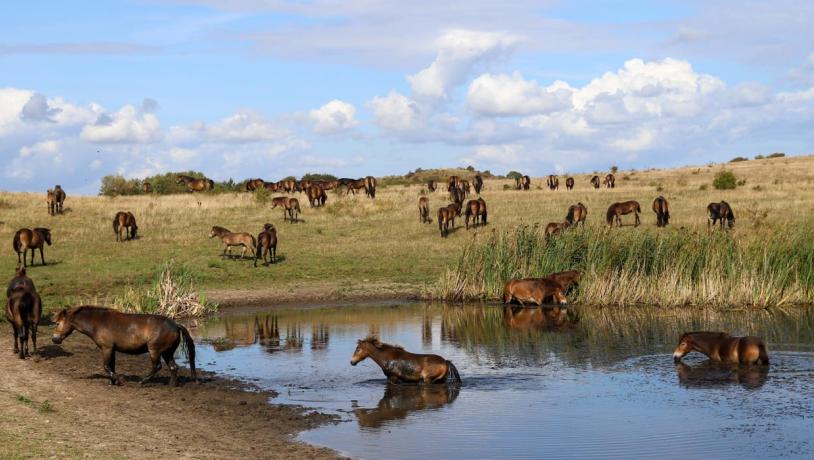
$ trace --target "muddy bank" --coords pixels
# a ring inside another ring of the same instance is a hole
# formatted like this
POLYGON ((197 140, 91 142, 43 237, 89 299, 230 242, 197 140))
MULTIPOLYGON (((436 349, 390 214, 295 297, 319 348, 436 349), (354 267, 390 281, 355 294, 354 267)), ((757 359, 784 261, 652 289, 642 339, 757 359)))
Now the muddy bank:
POLYGON ((204 289, 208 299, 217 302, 221 308, 250 307, 268 307, 274 305, 295 305, 299 306, 318 305, 333 305, 350 302, 384 302, 420 300, 429 300, 429 293, 427 287, 410 284, 378 283, 358 283, 354 282, 346 284, 320 284, 310 283, 306 286, 289 286, 248 289, 204 289))
POLYGON ((22 361, 11 353, 11 340, 4 324, 0 335, 0 450, 0 458, 16 457, 171 458, 336 458, 336 452, 295 442, 292 437, 299 432, 334 420, 330 415, 312 413, 298 407, 267 404, 273 393, 260 391, 238 382, 203 373, 200 384, 190 384, 188 368, 182 370, 182 387, 167 387, 168 373, 164 369, 155 381, 142 386, 136 380, 147 372, 149 364, 146 355, 135 357, 118 354, 117 370, 125 380, 124 386, 111 387, 103 374, 100 353, 89 339, 76 333, 59 347, 51 344, 48 327, 40 327, 41 355, 22 361))

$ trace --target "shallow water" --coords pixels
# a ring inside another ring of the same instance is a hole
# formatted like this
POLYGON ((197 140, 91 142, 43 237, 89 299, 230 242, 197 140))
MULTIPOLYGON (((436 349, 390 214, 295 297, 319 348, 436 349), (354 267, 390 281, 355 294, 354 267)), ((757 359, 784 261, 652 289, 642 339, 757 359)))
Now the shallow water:
POLYGON ((354 457, 403 459, 420 458, 814 458, 814 312, 809 309, 788 314, 745 311, 726 313, 648 309, 615 309, 547 310, 480 306, 398 305, 272 311, 224 316, 197 328, 200 367, 237 377, 280 392, 277 402, 297 404, 341 414, 345 422, 302 433, 302 441, 330 447, 354 457), (374 333, 384 341, 403 345, 408 351, 437 353, 454 362, 464 379, 463 387, 440 385, 388 385, 378 366, 369 359, 354 367, 348 364, 358 339, 374 333), (758 367, 734 369, 710 364, 702 355, 689 355, 682 366, 673 365, 671 352, 681 331, 702 329, 727 331, 735 335, 759 335, 768 340, 772 364, 768 370, 758 367))

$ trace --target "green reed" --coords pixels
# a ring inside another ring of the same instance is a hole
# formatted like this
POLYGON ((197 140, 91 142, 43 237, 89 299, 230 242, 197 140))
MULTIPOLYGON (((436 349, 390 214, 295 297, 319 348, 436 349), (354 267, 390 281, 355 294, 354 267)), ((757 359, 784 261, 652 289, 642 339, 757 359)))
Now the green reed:
POLYGON ((751 306, 764 307, 788 304, 811 304, 814 297, 814 233, 804 224, 780 225, 759 229, 737 229, 733 231, 635 228, 612 229, 593 227, 573 229, 546 242, 541 228, 524 226, 509 231, 485 233, 464 249, 457 262, 442 274, 434 294, 439 298, 456 301, 500 299, 505 281, 514 278, 544 276, 553 272, 572 269, 581 270, 584 274, 578 290, 572 294, 571 301, 585 304, 608 305, 644 304, 666 306, 690 305, 709 306, 751 306))

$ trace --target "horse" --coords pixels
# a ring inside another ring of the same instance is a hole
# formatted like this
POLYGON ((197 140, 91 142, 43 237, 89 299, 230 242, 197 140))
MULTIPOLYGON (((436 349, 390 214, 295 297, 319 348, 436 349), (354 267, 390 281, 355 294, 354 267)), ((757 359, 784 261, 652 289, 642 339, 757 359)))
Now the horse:
POLYGON ((245 190, 248 192, 253 192, 258 189, 265 187, 265 180, 258 178, 256 179, 248 179, 245 184, 245 190))
POLYGON ((289 198, 285 206, 285 208, 288 214, 288 218, 289 222, 298 222, 298 215, 301 211, 299 202, 297 198, 289 198))
POLYGON ((307 196, 309 203, 310 207, 319 207, 324 206, 327 199, 327 195, 324 190, 320 187, 316 185, 311 185, 307 190, 307 196))
POLYGON ((280 197, 276 197, 272 198, 272 204, 271 209, 278 207, 278 206, 282 208, 283 212, 284 222, 287 218, 288 211, 287 206, 289 198, 286 196, 282 196, 280 197))
POLYGON ((152 193, 153 192, 153 188, 151 183, 147 181, 144 181, 142 185, 143 187, 143 193, 148 194, 152 193))
POLYGON ((603 182, 606 186, 608 188, 615 188, 615 177, 614 175, 609 173, 605 177, 605 178, 603 182))
POLYGON ((456 188, 461 190, 464 192, 465 196, 467 196, 471 194, 471 187, 469 181, 465 180, 459 180, 457 185, 456 188))
POLYGON ((505 283, 503 293, 503 303, 508 304, 516 300, 520 305, 524 306, 528 303, 532 303, 542 307, 544 300, 551 297, 558 303, 563 306, 567 306, 568 302, 564 293, 564 289, 558 282, 545 278, 538 279, 512 279, 505 283))
POLYGON ((479 198, 477 199, 468 201, 465 208, 465 226, 468 231, 469 227, 470 217, 473 222, 473 227, 480 225, 487 225, 487 212, 485 200, 479 198))
POLYGON ((455 217, 461 214, 461 208, 457 203, 453 203, 445 207, 439 208, 438 213, 438 223, 440 232, 442 237, 447 237, 450 229, 450 223, 453 230, 455 227, 455 217))
POLYGON ((349 181, 346 185, 347 188, 346 195, 353 193, 355 197, 358 190, 364 189, 367 194, 367 183, 365 179, 361 178, 362 179, 357 179, 349 181))
POLYGON ((473 183, 474 188, 477 195, 480 195, 481 191, 483 188, 483 180, 482 175, 478 174, 474 176, 473 183))
POLYGON ((63 208, 64 202, 66 198, 66 194, 60 185, 56 185, 53 191, 54 195, 55 203, 55 214, 64 214, 63 208))
POLYGON ((569 206, 565 220, 571 225, 576 225, 582 223, 583 229, 587 216, 587 207, 583 203, 579 202, 577 204, 569 206))
POLYGON ((462 188, 454 187, 449 191, 449 200, 454 203, 456 203, 460 206, 462 206, 466 196, 466 192, 462 188))
POLYGON ((195 362, 195 344, 187 329, 166 316, 154 314, 140 314, 124 313, 110 308, 84 305, 67 310, 63 309, 56 316, 52 341, 56 344, 60 344, 75 330, 89 337, 102 352, 104 368, 108 374, 111 385, 120 385, 121 381, 115 370, 116 352, 134 355, 149 353, 152 365, 150 373, 141 379, 142 384, 150 380, 160 371, 162 357, 171 371, 169 386, 177 386, 178 367, 174 359, 175 350, 183 342, 193 381, 197 381, 195 362))
POLYGON ((456 385, 406 385, 402 386, 386 385, 384 394, 375 408, 354 408, 354 414, 360 426, 366 428, 380 428, 395 420, 404 420, 410 413, 427 410, 436 410, 455 401, 460 393, 460 388, 456 385))
POLYGON ((668 225, 670 216, 668 204, 667 200, 662 196, 658 196, 654 201, 652 205, 652 210, 656 213, 657 221, 657 227, 664 227, 668 225))
MULTIPOLYGON (((541 278, 524 278, 524 280, 534 281, 535 280, 549 280, 557 283, 562 287, 564 295, 569 295, 572 286, 578 283, 582 276, 582 272, 575 270, 568 270, 565 271, 553 273, 541 278)), ((547 297, 542 300, 546 302, 553 300, 553 297, 547 297)))
POLYGON ((44 258, 44 244, 52 245, 50 228, 37 228, 32 229, 24 228, 17 231, 13 238, 13 248, 18 256, 18 265, 22 263, 23 267, 27 266, 26 261, 27 250, 31 249, 31 265, 34 265, 35 250, 39 248, 42 265, 46 265, 44 258), (22 253, 22 261, 19 259, 22 253))
POLYGON ((254 236, 248 233, 233 233, 223 227, 213 226, 210 232, 209 238, 219 237, 224 244, 224 247, 222 257, 227 256, 227 250, 230 257, 231 255, 231 248, 234 246, 242 246, 241 260, 243 259, 247 250, 252 254, 256 254, 256 241, 254 236))
POLYGON ((521 185, 523 190, 529 190, 530 188, 531 180, 529 176, 525 175, 521 177, 521 185))
POLYGON ((729 228, 734 228, 735 217, 730 205, 726 201, 722 201, 719 203, 710 203, 707 207, 709 216, 708 221, 708 227, 714 225, 720 220, 720 228, 723 229, 725 221, 729 228))
POLYGON ((265 265, 268 266, 269 264, 265 257, 270 256, 270 263, 276 263, 277 234, 276 229, 273 224, 266 223, 257 238, 257 242, 256 255, 254 265, 256 267, 258 258, 262 257, 265 265))
POLYGON ((430 193, 436 191, 437 187, 436 181, 432 180, 429 180, 427 183, 427 188, 430 193))
POLYGON ((439 383, 452 382, 460 384, 461 380, 459 372, 452 362, 434 354, 416 354, 405 351, 402 347, 380 342, 377 338, 370 336, 357 342, 357 346, 350 361, 351 365, 355 366, 360 362, 369 357, 380 366, 389 383, 396 384, 403 382, 412 383, 439 383))
POLYGON ((452 175, 448 177, 447 184, 447 188, 448 192, 452 190, 453 189, 458 187, 459 177, 454 175, 452 175))
POLYGON ((431 223, 431 219, 429 216, 429 199, 426 197, 420 197, 418 204, 420 223, 431 223))
POLYGON ((56 200, 54 192, 51 188, 47 190, 47 195, 46 199, 47 199, 48 214, 52 216, 55 215, 56 211, 56 200))
POLYGON ((210 179, 204 178, 196 178, 186 175, 178 175, 176 184, 184 184, 187 188, 188 192, 199 192, 206 191, 214 189, 214 181, 210 179))
POLYGON ((301 191, 303 190, 298 190, 297 182, 295 180, 291 179, 287 179, 280 181, 281 183, 281 187, 284 191, 288 193, 292 193, 296 191, 301 191))
POLYGON ((279 182, 265 182, 263 186, 266 190, 268 190, 273 193, 275 193, 282 189, 279 182))
POLYGON ((548 186, 550 190, 555 191, 553 190, 558 190, 559 184, 559 180, 558 176, 554 175, 549 175, 547 179, 547 186, 548 186))
POLYGON ((35 288, 31 279, 26 276, 24 268, 18 267, 15 278, 10 281, 7 291, 7 302, 5 314, 7 321, 11 324, 14 338, 14 351, 21 360, 29 355, 28 339, 30 334, 33 351, 37 353, 37 330, 42 314, 42 304, 41 299, 35 288))
POLYGON ((552 222, 547 225, 544 232, 546 241, 549 241, 551 237, 555 235, 563 232, 571 226, 570 222, 567 220, 561 223, 552 222))
POLYGON ((594 187, 595 189, 599 189, 601 184, 600 177, 597 175, 593 175, 590 180, 590 182, 594 187))
POLYGON ((673 353, 674 362, 678 363, 684 356, 693 351, 703 353, 712 361, 745 364, 754 364, 759 363, 765 365, 769 364, 767 348, 763 340, 755 336, 735 337, 723 332, 687 332, 682 335, 676 348, 673 353))
POLYGON ((633 212, 635 217, 635 222, 634 226, 638 226, 640 223, 639 213, 641 212, 639 202, 631 200, 631 201, 613 203, 608 209, 606 216, 606 220, 608 227, 613 227, 614 219, 620 228, 622 226, 621 215, 625 215, 633 212))
POLYGON ((377 183, 375 177, 371 176, 366 176, 364 179, 365 183, 365 187, 366 195, 370 198, 375 198, 376 190, 377 183))
POLYGON ((134 215, 130 212, 119 211, 115 216, 112 224, 114 233, 116 234, 116 241, 121 242, 126 241, 122 236, 122 230, 125 231, 126 240, 136 239, 137 229, 138 229, 134 215))
POLYGON ((573 177, 567 177, 565 182, 567 191, 568 190, 573 190, 575 183, 575 181, 573 177))

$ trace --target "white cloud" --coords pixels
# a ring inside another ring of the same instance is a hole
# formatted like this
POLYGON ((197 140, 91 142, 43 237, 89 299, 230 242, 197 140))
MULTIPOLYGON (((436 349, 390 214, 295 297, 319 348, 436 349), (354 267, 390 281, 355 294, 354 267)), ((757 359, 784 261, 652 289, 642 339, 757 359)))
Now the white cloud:
POLYGON ((321 134, 333 134, 347 131, 352 129, 358 125, 358 121, 355 119, 356 109, 352 104, 339 100, 335 99, 318 108, 310 111, 309 116, 313 123, 314 131, 321 134))
POLYGON ((467 103, 470 108, 483 115, 498 116, 510 116, 552 112, 571 108, 571 97, 574 91, 566 82, 558 81, 545 88, 535 81, 525 80, 518 71, 510 75, 504 74, 495 75, 489 74, 481 75, 470 84, 467 95, 467 103))
POLYGON ((178 147, 174 147, 169 150, 168 154, 171 160, 177 163, 183 163, 194 159, 198 157, 198 153, 196 150, 192 149, 178 147))
POLYGON ((656 135, 653 131, 646 129, 640 129, 636 135, 631 137, 618 139, 612 142, 612 146, 619 150, 626 151, 640 151, 651 147, 656 139, 656 135))
POLYGON ((419 124, 421 116, 421 112, 417 104, 409 98, 395 91, 391 91, 387 96, 381 97, 374 97, 368 104, 373 111, 375 116, 375 123, 384 129, 395 131, 406 131, 414 128, 419 124))
POLYGON ((103 113, 99 114, 95 122, 87 124, 83 127, 80 135, 81 139, 88 142, 105 144, 126 143, 152 143, 158 141, 162 135, 158 118, 153 113, 143 113, 131 105, 125 105, 118 111, 112 114, 103 113))

